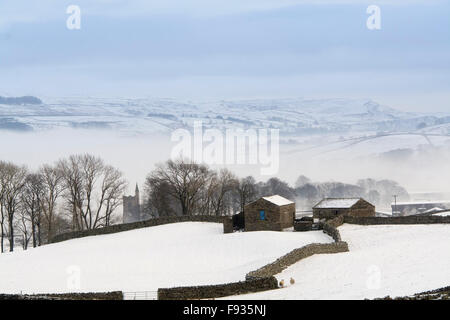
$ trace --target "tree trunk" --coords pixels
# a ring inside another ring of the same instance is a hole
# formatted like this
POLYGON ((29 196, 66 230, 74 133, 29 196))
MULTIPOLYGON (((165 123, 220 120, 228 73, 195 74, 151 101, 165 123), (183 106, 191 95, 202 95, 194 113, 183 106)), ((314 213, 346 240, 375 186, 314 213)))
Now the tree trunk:
POLYGON ((37 246, 36 231, 36 224, 34 220, 34 216, 32 219, 32 244, 34 248, 37 246))
POLYGON ((10 221, 9 226, 9 234, 10 232, 9 242, 10 252, 13 252, 14 250, 14 234, 13 221, 10 221))
POLYGON ((1 253, 5 252, 4 251, 4 236, 3 223, 1 226, 1 253))
POLYGON ((42 242, 41 241, 41 226, 40 217, 38 218, 37 229, 37 238, 38 246, 41 246, 42 242))

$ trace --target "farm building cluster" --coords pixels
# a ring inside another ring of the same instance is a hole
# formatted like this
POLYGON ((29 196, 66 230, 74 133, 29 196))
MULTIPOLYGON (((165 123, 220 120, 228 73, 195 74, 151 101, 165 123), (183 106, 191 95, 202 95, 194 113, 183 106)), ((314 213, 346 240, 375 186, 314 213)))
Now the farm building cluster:
MULTIPOLYGON (((245 205, 243 211, 233 216, 233 224, 235 229, 249 231, 281 231, 287 229, 292 228, 296 219, 296 206, 294 202, 279 195, 273 195, 260 198, 245 205)), ((375 206, 361 198, 326 198, 313 207, 313 212, 312 219, 331 219, 339 215, 346 215, 362 217, 375 216, 375 206)), ((135 196, 123 196, 123 223, 129 223, 142 220, 139 196, 139 189, 136 184, 135 196)))
MULTIPOLYGON (((296 231, 305 231, 314 229, 317 222, 330 219, 340 215, 359 217, 374 217, 383 213, 377 213, 374 205, 362 198, 325 198, 312 207, 312 211, 302 217, 296 217, 296 203, 279 195, 271 195, 262 197, 245 205, 243 211, 232 216, 234 230, 255 231, 280 231, 293 228, 296 223, 296 231)), ((393 216, 419 215, 428 215, 444 213, 450 211, 450 202, 446 201, 440 201, 430 202, 400 202, 392 205, 392 210, 393 216)), ((142 220, 138 186, 136 186, 135 195, 123 198, 123 223, 135 222, 142 220)))
MULTIPOLYGON (((248 204, 244 207, 244 211, 233 217, 233 221, 235 228, 247 231, 261 231, 265 230, 278 231, 293 228, 296 215, 295 203, 279 195, 272 195, 274 196, 262 197, 248 204)), ((375 206, 361 198, 328 198, 321 201, 313 207, 313 216, 301 219, 308 222, 311 221, 304 230, 310 230, 314 227, 312 221, 316 220, 331 219, 340 215, 346 215, 360 217, 370 217, 375 216, 375 206)))

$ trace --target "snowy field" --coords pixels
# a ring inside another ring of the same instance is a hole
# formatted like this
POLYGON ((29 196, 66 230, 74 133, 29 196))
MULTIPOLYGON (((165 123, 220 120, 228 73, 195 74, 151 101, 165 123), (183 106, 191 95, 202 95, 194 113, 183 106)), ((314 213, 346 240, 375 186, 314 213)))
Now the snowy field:
POLYGON ((362 226, 345 224, 339 228, 343 240, 348 242, 350 252, 326 255, 316 255, 299 262, 288 268, 276 277, 280 280, 285 278, 286 288, 253 294, 231 297, 238 299, 358 299, 382 297, 389 295, 392 297, 409 295, 450 285, 450 225, 442 225, 362 226), (291 286, 288 280, 292 277, 297 282, 291 286))
POLYGON ((93 292, 117 290, 126 291, 155 291, 160 287, 166 287, 207 284, 217 284, 244 280, 247 272, 254 270, 274 260, 287 252, 310 243, 330 243, 332 239, 320 231, 304 233, 286 232, 258 232, 223 234, 223 224, 194 222, 187 222, 147 228, 113 234, 71 240, 21 252, 0 254, 0 293, 54 293, 79 291, 93 292), (80 280, 80 288, 76 290, 78 275, 80 280))

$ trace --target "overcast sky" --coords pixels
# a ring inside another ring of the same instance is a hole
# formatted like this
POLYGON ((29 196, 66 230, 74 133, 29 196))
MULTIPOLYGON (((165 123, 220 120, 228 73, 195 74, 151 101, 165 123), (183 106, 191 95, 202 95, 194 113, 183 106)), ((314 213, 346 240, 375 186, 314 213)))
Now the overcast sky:
POLYGON ((399 109, 417 111, 450 111, 450 1, 416 0, 371 1, 355 0, 318 1, 298 0, 93 0, 0 0, 0 94, 7 95, 67 96, 72 95, 193 98, 197 99, 263 97, 327 97, 370 98, 399 109), (381 30, 368 30, 366 7, 375 3, 381 7, 381 30), (81 30, 69 30, 66 26, 68 5, 79 5, 81 9, 81 30))

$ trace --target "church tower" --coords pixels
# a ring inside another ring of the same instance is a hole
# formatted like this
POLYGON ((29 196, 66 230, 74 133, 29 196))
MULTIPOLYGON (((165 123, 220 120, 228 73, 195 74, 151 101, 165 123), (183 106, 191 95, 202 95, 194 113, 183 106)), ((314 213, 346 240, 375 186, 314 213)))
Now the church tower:
POLYGON ((138 186, 138 184, 136 184, 135 192, 135 196, 124 196, 123 199, 123 223, 129 223, 134 222, 141 221, 141 213, 140 198, 140 194, 138 186))
POLYGON ((138 185, 136 182, 135 195, 135 199, 136 203, 140 208, 140 203, 139 190, 138 185))

